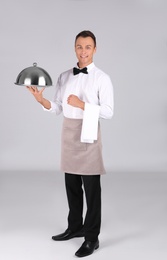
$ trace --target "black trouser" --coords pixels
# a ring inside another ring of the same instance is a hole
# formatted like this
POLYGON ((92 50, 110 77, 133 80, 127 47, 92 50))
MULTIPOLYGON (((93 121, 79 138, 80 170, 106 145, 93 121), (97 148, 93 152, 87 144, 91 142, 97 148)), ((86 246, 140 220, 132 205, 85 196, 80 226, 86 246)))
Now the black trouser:
POLYGON ((100 232, 101 220, 101 194, 100 175, 80 175, 65 173, 65 179, 66 189, 69 207, 68 224, 68 228, 75 232, 81 229, 84 224, 85 240, 96 241, 100 232), (82 185, 83 183, 86 198, 87 208, 85 219, 83 225, 83 192, 82 185))

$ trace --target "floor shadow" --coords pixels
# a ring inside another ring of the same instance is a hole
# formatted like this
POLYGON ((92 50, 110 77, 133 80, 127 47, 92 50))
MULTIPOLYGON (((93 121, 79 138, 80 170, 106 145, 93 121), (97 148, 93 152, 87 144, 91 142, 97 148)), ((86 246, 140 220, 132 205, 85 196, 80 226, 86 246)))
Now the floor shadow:
POLYGON ((134 240, 140 239, 142 236, 143 238, 147 235, 143 232, 135 232, 133 233, 125 234, 121 236, 117 237, 112 237, 108 239, 104 240, 105 239, 101 240, 101 242, 100 243, 102 248, 109 247, 113 246, 118 245, 125 242, 125 241, 134 240))

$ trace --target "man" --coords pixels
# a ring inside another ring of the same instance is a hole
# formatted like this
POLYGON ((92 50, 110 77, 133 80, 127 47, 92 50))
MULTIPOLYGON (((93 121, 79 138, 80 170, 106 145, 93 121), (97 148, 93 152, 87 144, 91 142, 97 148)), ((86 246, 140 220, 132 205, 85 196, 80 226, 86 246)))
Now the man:
POLYGON ((63 112, 64 116, 62 132, 61 153, 61 168, 65 175, 65 182, 68 202, 69 206, 68 225, 67 230, 63 233, 52 237, 53 240, 58 241, 67 240, 76 237, 84 237, 85 240, 75 255, 79 257, 87 256, 93 253, 99 246, 99 241, 98 237, 100 233, 101 219, 101 195, 100 176, 105 173, 102 156, 102 149, 100 129, 99 118, 110 119, 113 115, 113 88, 109 76, 95 66, 93 62, 93 57, 96 51, 96 39, 93 33, 89 31, 82 31, 76 36, 75 43, 75 50, 78 62, 76 67, 65 72, 60 75, 57 83, 55 96, 52 102, 43 97, 44 88, 40 90, 33 86, 28 88, 40 104, 47 110, 59 114, 63 112), (87 206, 86 216, 83 223, 83 192, 82 185, 84 188, 87 206))

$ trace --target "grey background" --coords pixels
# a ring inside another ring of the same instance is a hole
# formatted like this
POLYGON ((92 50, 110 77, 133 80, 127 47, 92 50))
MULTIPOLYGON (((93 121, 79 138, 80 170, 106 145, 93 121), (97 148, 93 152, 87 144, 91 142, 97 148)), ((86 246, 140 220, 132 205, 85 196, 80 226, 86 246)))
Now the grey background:
MULTIPOLYGON (((56 85, 57 78, 61 72, 74 66, 76 62, 74 50, 74 39, 77 33, 85 29, 93 30, 97 38, 97 51, 94 61, 96 65, 110 75, 114 86, 115 104, 115 113, 112 120, 101 120, 103 143, 104 162, 108 173, 102 180, 103 203, 102 230, 100 237, 100 249, 89 258, 99 260, 104 258, 118 260, 126 259, 131 260, 160 260, 167 260, 167 206, 166 202, 167 192, 167 119, 167 91, 166 87, 167 49, 167 2, 162 0, 24 0, 0 0, 0 72, 1 78, 0 99, 0 259, 7 260, 50 260, 54 259, 65 260, 74 258, 74 254, 84 239, 76 239, 61 243, 56 243, 51 240, 51 236, 63 231, 66 227, 66 219, 68 211, 64 185, 64 176, 59 171, 60 149, 60 140, 62 116, 57 116, 44 112, 40 106, 25 88, 13 85, 18 74, 23 68, 31 66, 34 61, 49 72, 56 85)), ((54 87, 45 90, 45 97, 51 99, 54 94, 54 87)))
MULTIPOLYGON (((167 2, 162 0, 135 0, 131 1, 109 0, 65 0, 57 1, 51 0, 43 1, 33 0, 26 1, 22 0, 8 1, 1 0, 0 17, 0 30, 1 34, 0 47, 1 86, 0 105, 1 122, 0 149, 0 170, 23 169, 59 169, 60 149, 61 116, 57 117, 43 112, 41 108, 25 88, 15 86, 14 83, 19 72, 30 65, 35 61, 50 73, 55 85, 58 76, 61 72, 72 67, 76 62, 74 50, 74 39, 77 33, 85 29, 93 30, 97 38, 97 53, 94 60, 97 66, 110 75, 114 86, 115 102, 115 114, 112 120, 102 121, 104 150, 104 159, 107 170, 122 171, 166 171, 167 161, 167 138, 166 129, 167 123, 166 119, 167 113, 167 90, 166 86, 167 44, 166 32, 167 16, 167 2)), ((52 98, 54 93, 54 87, 45 90, 45 98, 52 98)))

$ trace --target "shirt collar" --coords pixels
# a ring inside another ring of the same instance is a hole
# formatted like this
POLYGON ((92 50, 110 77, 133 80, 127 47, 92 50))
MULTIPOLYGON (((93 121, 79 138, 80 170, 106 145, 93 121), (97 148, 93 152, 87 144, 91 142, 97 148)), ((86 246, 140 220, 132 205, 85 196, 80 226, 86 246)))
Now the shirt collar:
POLYGON ((89 73, 91 69, 92 70, 95 66, 94 62, 93 62, 87 66, 87 70, 89 73))

